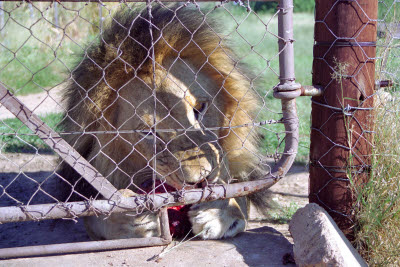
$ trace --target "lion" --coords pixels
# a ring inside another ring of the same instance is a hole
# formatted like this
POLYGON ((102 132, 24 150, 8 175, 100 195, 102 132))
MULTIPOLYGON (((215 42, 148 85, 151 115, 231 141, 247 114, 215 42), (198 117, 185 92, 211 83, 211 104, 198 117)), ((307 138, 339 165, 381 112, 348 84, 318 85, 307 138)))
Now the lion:
MULTIPOLYGON (((105 29, 100 41, 87 49, 83 59, 73 71, 71 84, 65 92, 64 99, 67 111, 62 126, 64 130, 75 134, 66 135, 65 139, 107 179, 126 196, 146 193, 140 186, 155 178, 178 190, 202 187, 213 183, 226 184, 259 178, 264 172, 260 167, 258 130, 252 124, 259 113, 260 99, 256 92, 250 89, 250 76, 246 70, 238 68, 234 52, 221 44, 221 38, 215 31, 217 23, 205 19, 196 8, 189 8, 182 5, 166 8, 159 5, 152 8, 152 18, 148 17, 148 9, 123 9, 117 12, 109 26, 105 29)), ((220 200, 192 205, 188 214, 194 233, 205 239, 216 239, 232 237, 245 230, 248 218, 248 199, 242 198, 220 200)), ((158 214, 145 211, 139 214, 134 212, 88 217, 84 219, 87 232, 92 239, 97 240, 160 236, 158 214)), ((68 201, 75 195, 85 199, 99 199, 99 194, 67 164, 62 164, 59 172, 70 187, 68 201)))

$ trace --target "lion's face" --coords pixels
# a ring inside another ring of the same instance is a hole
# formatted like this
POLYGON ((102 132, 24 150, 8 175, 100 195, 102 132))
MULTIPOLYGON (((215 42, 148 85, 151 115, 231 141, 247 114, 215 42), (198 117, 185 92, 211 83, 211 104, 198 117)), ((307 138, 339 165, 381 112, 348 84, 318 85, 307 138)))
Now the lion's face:
POLYGON ((228 176, 228 164, 219 142, 220 132, 216 129, 206 130, 211 127, 220 127, 225 120, 223 95, 222 90, 208 75, 179 59, 171 66, 169 70, 159 69, 155 71, 155 90, 153 90, 153 79, 143 80, 137 78, 119 90, 118 126, 120 131, 136 129, 143 131, 132 134, 121 134, 122 139, 134 146, 133 152, 126 156, 135 158, 135 164, 144 168, 149 167, 156 171, 158 178, 179 189, 183 187, 207 182, 212 183, 226 181, 228 176))

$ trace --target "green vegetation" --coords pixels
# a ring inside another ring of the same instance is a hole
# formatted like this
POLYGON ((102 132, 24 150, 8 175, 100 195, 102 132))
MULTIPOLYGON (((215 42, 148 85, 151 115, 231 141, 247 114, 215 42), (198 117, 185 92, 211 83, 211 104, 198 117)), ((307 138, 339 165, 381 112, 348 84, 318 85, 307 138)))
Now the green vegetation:
POLYGON ((275 208, 272 210, 274 210, 271 214, 270 213, 271 217, 269 220, 275 223, 284 224, 289 223, 289 222, 295 213, 300 207, 297 203, 292 201, 293 202, 290 202, 289 206, 280 206, 279 204, 279 208, 275 208))
POLYGON ((54 27, 54 9, 49 7, 50 3, 36 3, 31 10, 27 3, 21 4, 16 2, 3 3, 4 9, 2 21, 6 22, 0 33, 0 81, 15 94, 22 95, 40 92, 46 89, 56 86, 69 78, 71 70, 76 64, 84 50, 85 45, 95 39, 99 33, 98 20, 88 22, 83 19, 98 13, 98 9, 88 8, 85 3, 62 3, 65 7, 73 9, 66 11, 59 12, 58 21, 58 27, 54 27), (72 10, 79 10, 82 17, 77 16, 77 12, 73 12, 72 10))
MULTIPOLYGON (((0 136, 0 145, 1 151, 8 152, 21 152, 30 153, 43 152, 48 153, 52 151, 38 136, 34 135, 32 131, 22 123, 19 119, 14 118, 12 119, 7 119, 0 121, 0 133, 2 133, 0 136)), ((57 130, 57 126, 63 117, 61 114, 50 114, 44 117, 40 117, 45 123, 53 129, 57 130)))
POLYGON ((315 7, 315 0, 293 0, 294 8, 294 12, 306 12, 311 13, 314 11, 315 7))
POLYGON ((378 5, 378 18, 383 21, 388 22, 394 23, 394 24, 398 23, 398 18, 400 10, 400 5, 393 0, 379 0, 378 5), (397 17, 397 22, 396 20, 397 17))

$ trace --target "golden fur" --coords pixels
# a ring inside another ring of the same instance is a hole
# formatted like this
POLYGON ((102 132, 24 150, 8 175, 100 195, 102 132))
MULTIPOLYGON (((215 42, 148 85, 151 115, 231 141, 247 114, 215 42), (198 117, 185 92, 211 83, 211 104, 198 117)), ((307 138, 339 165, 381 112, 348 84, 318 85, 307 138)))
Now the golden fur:
MULTIPOLYGON (((92 132, 87 134, 67 135, 66 139, 108 179, 119 189, 129 189, 129 192, 144 193, 140 187, 146 180, 151 179, 154 168, 159 179, 178 189, 191 187, 206 183, 218 183, 238 182, 261 176, 257 154, 257 135, 254 127, 234 127, 253 122, 259 109, 259 103, 256 95, 250 88, 248 76, 236 67, 232 51, 220 44, 221 38, 208 26, 217 24, 204 19, 197 10, 175 5, 172 10, 158 6, 152 8, 152 35, 150 34, 147 11, 119 11, 115 16, 113 22, 105 31, 100 43, 89 48, 83 60, 73 72, 73 82, 66 92, 65 97, 68 113, 63 125, 65 131, 92 132), (153 142, 156 138, 157 142, 155 157, 153 142), (142 130, 142 132, 127 132, 130 130, 142 130), (104 134, 105 130, 113 133, 104 134)), ((234 199, 194 205, 189 213, 194 232, 201 233, 202 238, 217 238, 233 236, 244 230, 247 211, 244 199, 234 199)), ((136 217, 114 214, 107 220, 93 217, 86 219, 87 232, 95 239, 127 238, 158 235, 157 216, 146 213, 136 217)), ((95 198, 99 196, 65 163, 61 168, 60 174, 68 180, 71 187, 70 195, 95 198)))

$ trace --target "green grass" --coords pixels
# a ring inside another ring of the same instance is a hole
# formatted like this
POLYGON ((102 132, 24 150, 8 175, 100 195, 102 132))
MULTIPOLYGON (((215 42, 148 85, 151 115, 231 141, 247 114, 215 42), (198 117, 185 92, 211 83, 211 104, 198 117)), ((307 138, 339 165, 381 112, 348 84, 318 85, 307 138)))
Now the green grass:
POLYGON ((289 223, 295 213, 300 207, 297 203, 292 201, 293 202, 290 202, 289 206, 279 206, 279 209, 275 208, 273 212, 269 215, 271 215, 271 218, 267 220, 274 222, 274 223, 285 224, 289 223))
MULTIPOLYGON (((32 131, 27 127, 18 119, 7 119, 0 121, 0 150, 5 152, 16 153, 14 152, 34 153, 38 152, 45 153, 53 152, 38 136, 34 135, 32 131)), ((57 130, 57 126, 64 116, 61 114, 49 114, 44 117, 40 117, 45 123, 53 129, 57 130)))
POLYGON ((15 54, 14 54, 9 51, 0 51, 2 54, 0 61, 0 65, 3 69, 0 73, 0 80, 14 93, 21 95, 40 92, 45 88, 52 87, 61 83, 68 77, 67 70, 60 61, 55 58, 52 50, 45 47, 40 47, 41 45, 34 46, 36 45, 29 42, 24 46, 15 54))
MULTIPOLYGON (((60 9, 59 23, 61 28, 65 28, 65 36, 62 30, 52 27, 48 22, 54 22, 53 13, 53 8, 47 8, 49 3, 36 3, 35 6, 39 8, 43 14, 43 19, 38 10, 34 9, 34 20, 30 16, 28 5, 24 4, 7 14, 5 18, 8 22, 2 32, 6 38, 0 40, 0 81, 15 93, 20 95, 38 92, 55 87, 70 77, 70 73, 84 50, 85 45, 96 39, 99 32, 98 26, 98 14, 97 4, 65 3, 70 10, 80 10, 79 14, 90 22, 76 16, 77 12, 60 9)), ((279 83, 279 64, 277 35, 277 16, 270 20, 273 14, 265 14, 261 13, 257 15, 247 13, 244 8, 230 4, 226 9, 220 8, 210 12, 210 4, 201 4, 205 13, 209 12, 209 17, 225 23, 220 24, 223 35, 222 44, 233 48, 239 58, 238 65, 242 67, 250 68, 253 74, 252 79, 253 86, 265 103, 265 109, 258 119, 260 121, 273 119, 277 120, 281 118, 281 108, 280 101, 272 97, 273 87, 279 83)), ((305 85, 311 84, 311 74, 313 35, 313 15, 298 13, 294 15, 295 55, 295 63, 296 77, 298 82, 305 85)), ((310 123, 309 115, 311 107, 308 97, 297 98, 300 121, 300 143, 297 161, 304 162, 308 159, 310 123)), ((266 125, 262 131, 264 138, 263 144, 261 149, 263 153, 272 154, 283 149, 284 128, 282 124, 266 125)), ((5 10, 11 10, 15 8, 15 2, 4 3, 5 10)), ((21 140, 21 151, 27 150, 29 146, 21 140)), ((105 8, 104 15, 109 16, 105 8)))
MULTIPOLYGON (((3 4, 5 9, 3 20, 6 22, 0 33, 0 80, 9 90, 18 95, 23 95, 40 92, 44 89, 52 88, 63 82, 70 77, 71 68, 75 66, 84 50, 85 44, 95 39, 99 32, 97 19, 92 24, 76 16, 77 12, 64 11, 60 8, 59 24, 60 28, 54 27, 54 9, 49 7, 49 3, 35 3, 31 13, 27 3, 9 2, 3 4)), ((94 11, 97 15, 98 9, 85 7, 85 3, 66 3, 66 6, 76 10, 81 9, 80 14, 84 17, 94 11)))

